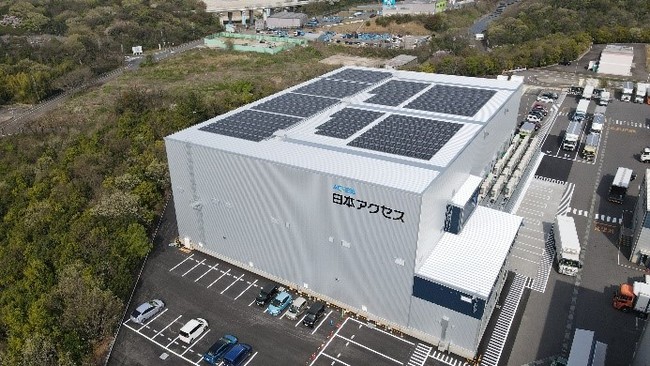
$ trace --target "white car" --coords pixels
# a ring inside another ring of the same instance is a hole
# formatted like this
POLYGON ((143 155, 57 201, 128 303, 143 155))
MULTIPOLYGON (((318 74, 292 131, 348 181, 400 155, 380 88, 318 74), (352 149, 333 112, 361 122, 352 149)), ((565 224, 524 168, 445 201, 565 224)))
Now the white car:
POLYGON ((555 100, 547 96, 538 96, 537 99, 537 101, 544 103, 551 103, 555 100))
POLYGON ((144 303, 138 306, 131 314, 130 319, 134 322, 138 324, 143 324, 149 319, 164 309, 165 305, 163 301, 156 299, 144 303))
POLYGON ((541 122, 541 118, 539 116, 530 114, 528 115, 527 116, 526 121, 531 122, 538 123, 536 122, 541 122))
POLYGON ((205 319, 199 318, 189 320, 180 330, 179 335, 179 340, 188 344, 192 343, 195 340, 208 328, 208 323, 205 319))
POLYGON ((647 147, 641 152, 640 157, 640 161, 646 163, 650 162, 650 147, 647 147))

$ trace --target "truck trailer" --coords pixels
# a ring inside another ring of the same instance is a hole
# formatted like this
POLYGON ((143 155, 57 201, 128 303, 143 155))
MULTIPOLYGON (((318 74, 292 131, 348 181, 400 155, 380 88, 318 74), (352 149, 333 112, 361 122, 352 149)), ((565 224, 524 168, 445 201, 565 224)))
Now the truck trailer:
POLYGON ((576 108, 576 110, 573 116, 573 120, 578 121, 582 121, 585 117, 586 119, 587 112, 589 105, 589 101, 584 99, 580 100, 576 108))
POLYGON ((594 92, 594 86, 590 85, 586 85, 583 91, 581 98, 588 101, 589 99, 590 101, 592 97, 594 92))
POLYGON ((600 139, 600 134, 592 132, 586 138, 584 147, 582 151, 582 155, 586 160, 590 161, 594 160, 598 150, 600 139))
POLYGON ((632 169, 622 167, 618 167, 617 171, 613 181, 610 187, 608 197, 608 201, 615 203, 622 204, 624 202, 627 190, 629 187, 630 183, 634 178, 634 174, 632 169))
POLYGON ((605 117, 604 114, 599 113, 595 113, 591 122, 591 126, 590 131, 596 133, 601 133, 603 129, 605 121, 605 117))
POLYGON ((624 312, 632 311, 645 317, 650 313, 650 275, 645 275, 645 282, 636 281, 631 285, 627 283, 621 284, 614 295, 613 302, 613 307, 624 312))
POLYGON ((637 103, 645 103, 646 96, 649 88, 650 88, 650 84, 646 83, 637 83, 635 94, 634 102, 637 103))
POLYGON ((555 221, 553 229, 557 263, 558 261, 558 273, 576 277, 578 271, 583 267, 579 257, 581 249, 573 217, 562 215, 557 215, 555 221))
POLYGON ((598 103, 601 106, 607 106, 609 102, 611 99, 611 94, 609 91, 603 90, 600 94, 599 100, 598 103))
POLYGON ((582 123, 577 121, 571 121, 568 126, 565 132, 564 139, 562 145, 562 149, 566 150, 571 151, 575 150, 578 144, 580 135, 582 130, 582 123))
POLYGON ((630 102, 634 91, 634 85, 633 83, 629 81, 625 81, 622 85, 621 96, 621 101, 623 101, 630 102))

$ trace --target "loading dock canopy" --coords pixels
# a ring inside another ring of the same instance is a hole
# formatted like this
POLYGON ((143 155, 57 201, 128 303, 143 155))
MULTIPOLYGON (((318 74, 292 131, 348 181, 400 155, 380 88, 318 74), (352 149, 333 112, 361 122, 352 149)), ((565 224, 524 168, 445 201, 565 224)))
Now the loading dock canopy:
POLYGON ((487 300, 502 268, 522 221, 521 217, 485 207, 479 206, 475 210, 460 234, 445 233, 416 274, 421 277, 468 294, 487 300))

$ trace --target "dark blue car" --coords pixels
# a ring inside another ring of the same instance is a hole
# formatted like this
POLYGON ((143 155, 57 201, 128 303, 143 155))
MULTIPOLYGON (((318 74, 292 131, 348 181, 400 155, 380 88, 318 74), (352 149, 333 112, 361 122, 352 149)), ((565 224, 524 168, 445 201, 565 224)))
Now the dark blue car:
POLYGON ((244 361, 248 358, 252 351, 252 347, 250 345, 242 343, 238 343, 231 348, 223 357, 224 366, 238 366, 242 365, 244 361))
POLYGON ((214 343, 207 352, 203 355, 203 359, 208 363, 212 365, 216 365, 227 352, 237 344, 238 340, 235 336, 229 335, 225 335, 214 343))

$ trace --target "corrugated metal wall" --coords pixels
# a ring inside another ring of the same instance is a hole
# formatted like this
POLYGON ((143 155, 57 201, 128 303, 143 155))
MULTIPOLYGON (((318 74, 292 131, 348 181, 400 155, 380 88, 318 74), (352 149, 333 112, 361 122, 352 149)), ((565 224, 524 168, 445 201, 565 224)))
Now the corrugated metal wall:
POLYGON ((245 264, 251 263, 255 268, 283 279, 298 286, 308 285, 309 289, 336 299, 357 309, 367 306, 368 312, 404 325, 408 322, 408 308, 412 292, 413 268, 420 199, 417 195, 352 181, 253 159, 194 145, 190 149, 181 142, 166 139, 180 237, 189 237, 194 243, 204 230, 205 237, 203 250, 216 252, 245 264), (365 202, 365 206, 356 200, 354 207, 333 203, 333 193, 346 194, 332 189, 335 184, 355 189, 355 194, 348 196, 365 202), (199 200, 204 224, 202 230, 196 222, 196 196, 199 200), (394 213, 382 212, 381 205, 404 212, 403 224, 394 213), (191 192, 192 183, 188 177, 190 166, 193 170, 195 193, 191 192), (404 265, 395 263, 401 259, 404 265))
POLYGON ((632 251, 631 260, 633 262, 638 263, 640 259, 640 251, 649 252, 650 250, 650 216, 647 212, 647 190, 646 188, 648 183, 644 175, 644 179, 640 188, 639 195, 633 215, 634 242, 632 251))

